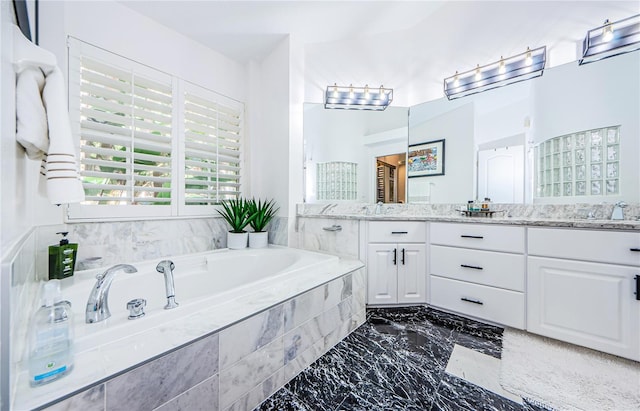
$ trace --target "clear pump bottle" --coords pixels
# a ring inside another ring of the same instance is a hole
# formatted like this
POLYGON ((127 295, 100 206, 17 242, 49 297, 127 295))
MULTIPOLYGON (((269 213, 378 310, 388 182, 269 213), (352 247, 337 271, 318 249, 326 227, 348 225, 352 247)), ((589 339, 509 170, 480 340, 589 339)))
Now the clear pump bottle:
POLYGON ((32 321, 29 339, 29 377, 31 386, 38 386, 58 379, 68 374, 73 369, 73 322, 70 302, 61 300, 59 280, 50 280, 43 285, 43 305, 37 310, 32 321))

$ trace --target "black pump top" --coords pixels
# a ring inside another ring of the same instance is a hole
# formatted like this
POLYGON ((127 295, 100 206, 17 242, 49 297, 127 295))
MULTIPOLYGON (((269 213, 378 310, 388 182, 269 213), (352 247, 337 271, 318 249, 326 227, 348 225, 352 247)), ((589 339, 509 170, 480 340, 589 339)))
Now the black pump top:
POLYGON ((58 232, 55 234, 60 234, 64 237, 60 240, 60 245, 65 245, 70 243, 66 237, 68 233, 69 232, 58 232))

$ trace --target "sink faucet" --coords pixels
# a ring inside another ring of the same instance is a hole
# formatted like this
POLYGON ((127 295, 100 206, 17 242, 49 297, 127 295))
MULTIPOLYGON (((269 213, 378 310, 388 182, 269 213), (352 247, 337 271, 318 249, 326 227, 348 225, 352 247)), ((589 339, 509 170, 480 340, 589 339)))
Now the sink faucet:
POLYGON ((160 273, 164 274, 167 303, 164 308, 169 309, 176 308, 179 304, 175 300, 175 290, 173 272, 175 265, 171 260, 164 260, 157 264, 156 270, 160 273))
POLYGON ((624 211, 623 209, 628 205, 624 202, 622 201, 618 201, 614 206, 611 216, 611 220, 623 220, 624 218, 624 211))
POLYGON ((108 269, 103 273, 96 276, 97 281, 91 292, 91 293, 87 302, 85 315, 86 323, 93 323, 102 321, 110 317, 111 315, 108 305, 108 296, 111 284, 115 276, 115 273, 121 270, 127 273, 133 273, 137 272, 137 269, 131 265, 125 264, 118 264, 108 269))

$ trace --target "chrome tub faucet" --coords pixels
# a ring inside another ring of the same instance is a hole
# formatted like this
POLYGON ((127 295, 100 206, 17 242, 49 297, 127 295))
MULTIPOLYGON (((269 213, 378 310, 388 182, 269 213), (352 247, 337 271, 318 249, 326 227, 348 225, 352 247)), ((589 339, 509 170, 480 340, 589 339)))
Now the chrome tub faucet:
POLYGON ((628 205, 623 201, 618 201, 614 206, 611 216, 611 220, 624 220, 624 208, 628 205))
POLYGON ((118 264, 108 269, 103 273, 96 276, 97 281, 93 287, 86 306, 85 317, 86 323, 94 323, 102 321, 110 317, 111 315, 108 304, 108 298, 110 287, 117 271, 123 271, 126 273, 134 273, 138 271, 134 266, 127 264, 118 264))
POLYGON ((157 264, 156 270, 160 273, 163 273, 164 275, 167 303, 164 308, 167 309, 177 308, 179 304, 175 300, 175 291, 173 271, 175 264, 170 260, 164 260, 157 264))

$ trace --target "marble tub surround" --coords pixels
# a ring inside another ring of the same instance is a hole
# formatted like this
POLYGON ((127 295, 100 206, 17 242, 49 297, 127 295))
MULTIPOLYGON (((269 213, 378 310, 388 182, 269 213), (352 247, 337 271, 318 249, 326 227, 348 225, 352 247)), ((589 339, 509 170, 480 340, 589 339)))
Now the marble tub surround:
POLYGON ((36 257, 37 231, 33 229, 28 232, 9 249, 2 258, 1 281, 0 285, 3 314, 1 318, 2 330, 0 344, 3 348, 1 356, 0 372, 1 394, 2 398, 9 398, 9 393, 14 392, 16 381, 10 377, 18 374, 19 370, 19 364, 24 355, 23 342, 28 340, 28 326, 31 318, 37 306, 33 302, 39 299, 39 275, 35 263, 36 257))
MULTIPOLYGON (((85 259, 100 257, 100 266, 108 266, 126 261, 140 261, 174 255, 202 252, 226 247, 226 235, 229 228, 222 218, 202 218, 108 222, 74 223, 63 225, 38 227, 38 250, 43 250, 39 255, 38 266, 43 270, 46 266, 47 247, 58 242, 60 237, 54 233, 61 231, 69 231, 69 241, 79 243, 76 270, 95 268, 85 266, 85 259)), ((287 217, 275 217, 268 226, 270 244, 287 246, 287 217)))
MULTIPOLYGON (((425 307, 371 309, 367 311, 367 322, 306 369, 258 407, 257 410, 372 410, 449 410, 453 411, 492 410, 542 411, 547 409, 524 401, 517 402, 491 391, 491 387, 482 387, 448 372, 449 364, 456 361, 458 351, 473 351, 474 355, 488 359, 489 363, 500 361, 502 329, 425 307)), ((473 363, 458 366, 464 376, 464 367, 476 367, 473 363)))
POLYGON ((338 331, 342 338, 365 322, 364 302, 352 288, 364 286, 364 271, 360 269, 328 282, 222 330, 184 346, 44 409, 51 410, 85 409, 92 410, 207 410, 250 410, 280 388, 300 370, 292 374, 289 365, 296 362, 295 369, 306 367, 337 343, 331 334, 338 331), (303 358, 304 352, 295 350, 300 343, 319 347, 312 357, 303 358), (310 333, 305 325, 311 322, 318 325, 318 334, 310 333), (336 309, 341 313, 337 318, 333 314, 336 309))
POLYGON ((633 230, 640 230, 640 203, 629 203, 624 210, 625 219, 620 221, 611 221, 610 217, 614 207, 612 203, 592 204, 581 203, 571 204, 491 204, 492 209, 501 211, 490 217, 466 217, 461 212, 462 204, 383 204, 378 213, 376 204, 360 203, 339 203, 325 204, 306 203, 297 205, 297 218, 355 219, 360 220, 413 220, 459 222, 480 222, 490 224, 524 225, 541 226, 633 230), (591 211, 596 219, 586 219, 591 211))
MULTIPOLYGON (((109 381, 124 371, 164 356, 170 352, 242 321, 318 287, 322 288, 322 307, 326 299, 335 303, 327 312, 328 323, 353 329, 350 320, 358 311, 352 307, 361 306, 364 312, 364 275, 361 262, 354 260, 340 260, 334 257, 328 263, 318 264, 292 272, 292 276, 285 279, 278 277, 270 283, 248 289, 244 294, 233 295, 229 298, 207 304, 197 303, 196 310, 182 316, 178 314, 189 306, 183 300, 180 308, 166 312, 172 316, 165 321, 154 325, 146 330, 141 329, 137 332, 120 336, 117 340, 93 347, 83 343, 83 350, 77 353, 73 372, 61 379, 37 388, 28 387, 26 369, 17 376, 16 390, 12 398, 14 409, 33 409, 85 389, 100 381, 109 381), (337 301, 333 300, 336 293, 341 295, 341 291, 332 292, 336 286, 331 283, 336 280, 342 285, 342 277, 355 271, 360 274, 349 276, 349 291, 355 283, 363 290, 356 293, 350 290, 347 298, 337 301), (349 321, 342 323, 336 320, 336 313, 348 313, 349 321)), ((275 331, 269 326, 257 328, 268 330, 260 336, 261 342, 273 335, 280 335, 275 340, 249 347, 274 351, 277 347, 272 344, 284 344, 284 317, 285 307, 281 307, 282 314, 271 313, 269 324, 281 317, 283 324, 280 331, 275 331)), ((234 357, 225 356, 220 371, 226 372, 240 362, 246 352, 241 352, 234 357)), ((322 336, 327 341, 332 340, 335 327, 322 336)), ((152 320, 154 316, 149 315, 139 321, 152 320)), ((284 359, 284 345, 279 356, 284 359)), ((97 324, 100 328, 108 325, 108 321, 103 324, 97 324)), ((249 366, 260 361, 248 361, 249 366)), ((225 250, 213 253, 232 253, 225 250)), ((245 332, 242 338, 252 335, 245 332)), ((248 249, 239 252, 253 252, 248 249)), ((116 278, 113 286, 118 286, 116 278)), ((244 369, 238 365, 237 371, 244 369)), ((158 263, 155 259, 150 264, 158 263)), ((273 373, 264 377, 272 377, 273 373)), ((138 263, 139 269, 144 268, 138 263)), ((307 360, 313 361, 316 357, 307 360)))
POLYGON ((297 225, 298 245, 302 248, 308 250, 321 252, 348 258, 358 258, 359 254, 359 223, 357 219, 321 218, 298 218, 297 225), (342 229, 338 231, 328 231, 324 228, 329 228, 335 225, 339 225, 342 229))

